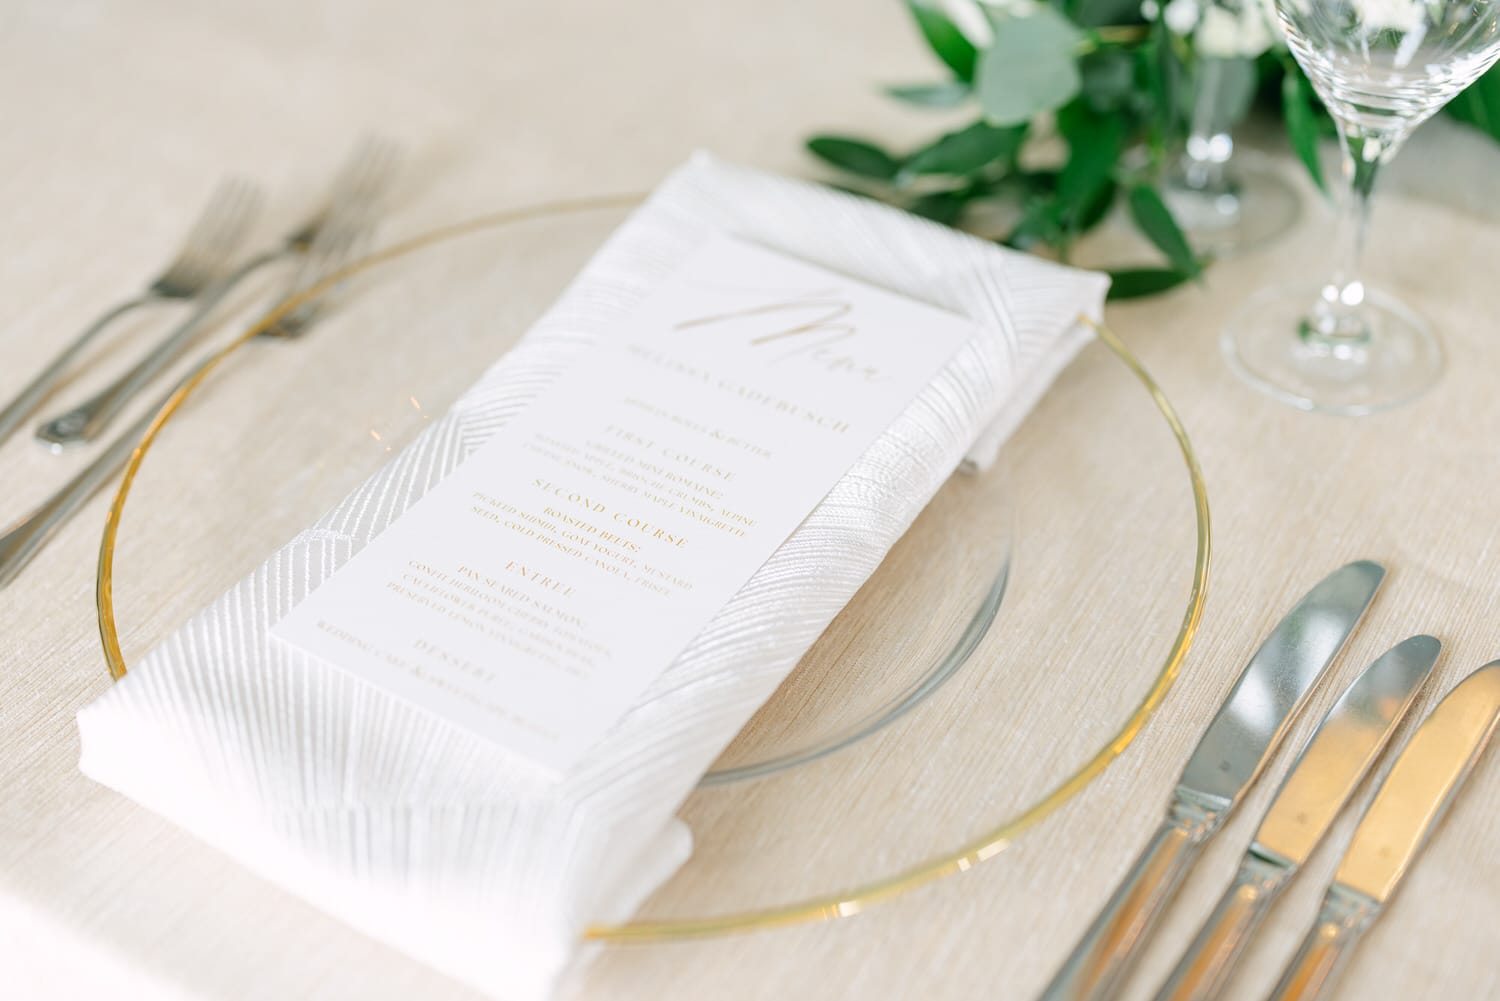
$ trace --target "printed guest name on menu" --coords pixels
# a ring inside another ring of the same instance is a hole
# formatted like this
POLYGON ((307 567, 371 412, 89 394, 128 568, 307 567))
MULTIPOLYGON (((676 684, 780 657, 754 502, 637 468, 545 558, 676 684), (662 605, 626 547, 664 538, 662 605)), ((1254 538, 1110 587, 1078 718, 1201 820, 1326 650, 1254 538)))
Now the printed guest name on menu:
POLYGON ((731 237, 708 242, 536 399, 273 627, 273 635, 477 733, 552 773, 564 772, 617 721, 813 510, 837 481, 977 330, 965 319, 731 237))

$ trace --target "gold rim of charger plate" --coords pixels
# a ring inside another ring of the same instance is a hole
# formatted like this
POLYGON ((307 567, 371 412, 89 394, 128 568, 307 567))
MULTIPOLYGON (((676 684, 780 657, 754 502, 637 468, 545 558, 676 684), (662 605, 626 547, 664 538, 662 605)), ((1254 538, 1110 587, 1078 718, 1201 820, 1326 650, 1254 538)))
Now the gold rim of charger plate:
MULTIPOLYGON (((1081 791, 1133 742, 1175 681, 1198 628, 1206 595, 1210 556, 1210 521, 1207 497, 1197 456, 1175 409, 1143 365, 1112 331, 1084 316, 1079 317, 1143 385, 1177 441, 1190 480, 1196 520, 1195 559, 1188 602, 1177 633, 1162 666, 1145 695, 1117 733, 1082 766, 1023 811, 958 848, 878 880, 776 906, 713 915, 590 926, 583 936, 589 940, 622 943, 642 943, 689 939, 847 917, 936 880, 965 871, 1001 853, 1019 835, 1040 822, 1081 791)), ((464 236, 528 220, 635 206, 644 196, 628 194, 551 201, 501 211, 434 230, 403 240, 341 269, 297 295, 287 298, 194 370, 161 406, 131 455, 108 513, 100 547, 96 591, 99 630, 109 672, 116 681, 127 673, 114 613, 113 564, 120 521, 135 477, 162 428, 209 375, 241 346, 294 310, 330 291, 336 284, 388 262, 464 236)))

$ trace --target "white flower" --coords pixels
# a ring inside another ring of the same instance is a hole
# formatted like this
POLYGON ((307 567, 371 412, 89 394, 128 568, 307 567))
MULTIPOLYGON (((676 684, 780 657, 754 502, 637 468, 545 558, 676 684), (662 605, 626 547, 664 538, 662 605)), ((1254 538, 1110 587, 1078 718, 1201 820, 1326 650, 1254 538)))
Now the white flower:
POLYGON ((984 49, 993 43, 993 29, 990 12, 1017 19, 1028 17, 1037 10, 1037 0, 937 0, 944 13, 966 39, 977 48, 984 49))
POLYGON ((1196 0, 1171 0, 1162 11, 1163 20, 1170 31, 1179 35, 1189 35, 1198 24, 1201 10, 1196 0))
POLYGON ((1353 6, 1360 16, 1361 26, 1366 32, 1389 30, 1405 33, 1414 31, 1424 26, 1426 11, 1423 0, 1353 0, 1353 6))
POLYGON ((1155 21, 1158 17, 1160 13, 1160 6, 1157 0, 1143 0, 1140 8, 1141 16, 1147 21, 1155 21))
POLYGON ((1194 35, 1194 46, 1198 53, 1204 56, 1224 58, 1238 55, 1239 41, 1239 17, 1219 6, 1210 6, 1204 13, 1203 18, 1194 35))
POLYGON ((939 5, 944 13, 966 39, 977 48, 986 48, 993 42, 993 31, 988 17, 978 0, 939 0, 939 5))
POLYGON ((1023 19, 1030 16, 1035 12, 1038 6, 1037 0, 980 0, 985 6, 1012 18, 1023 19))
POLYGON ((1252 58, 1268 50, 1276 40, 1276 34, 1261 3, 1250 0, 1237 12, 1222 6, 1214 5, 1207 8, 1193 38, 1195 48, 1201 55, 1220 58, 1246 57, 1252 58))

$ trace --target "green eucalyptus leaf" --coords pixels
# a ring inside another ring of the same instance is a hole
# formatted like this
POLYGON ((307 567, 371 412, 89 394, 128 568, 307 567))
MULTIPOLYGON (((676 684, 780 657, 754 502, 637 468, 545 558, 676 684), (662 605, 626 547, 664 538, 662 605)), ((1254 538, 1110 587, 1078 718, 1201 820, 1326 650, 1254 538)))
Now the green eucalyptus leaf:
POLYGON ((1025 186, 1025 190, 1031 193, 1048 194, 1056 191, 1060 177, 1060 170, 1043 170, 1021 171, 1012 176, 1025 186))
POLYGON ((1149 185, 1139 184, 1130 189, 1128 200, 1131 216, 1142 233, 1164 254, 1175 270, 1196 276, 1201 270, 1198 260, 1185 236, 1156 190, 1149 185))
POLYGON ((1190 273, 1173 269, 1153 268, 1110 270, 1111 285, 1107 295, 1107 300, 1116 301, 1152 296, 1171 289, 1190 281, 1194 276, 1190 273))
POLYGON ((891 97, 916 106, 934 108, 946 108, 955 107, 972 97, 972 88, 964 81, 954 80, 942 83, 889 86, 884 91, 891 97))
POLYGON ((1151 124, 1151 143, 1157 147, 1165 146, 1173 134, 1179 117, 1176 112, 1177 95, 1182 91, 1183 66, 1173 48, 1173 40, 1162 18, 1149 25, 1147 38, 1136 49, 1138 87, 1143 96, 1142 111, 1151 124))
POLYGON ((900 167, 899 161, 883 149, 865 141, 843 136, 825 135, 812 138, 806 144, 809 151, 826 162, 856 175, 875 179, 888 180, 895 176, 900 167))
POLYGON ((1326 193, 1327 189, 1318 154, 1319 124, 1313 105, 1314 96, 1310 84, 1298 69, 1290 68, 1283 80, 1283 113, 1287 131, 1292 147, 1307 169, 1313 181, 1326 193))
POLYGON ((1109 180, 1086 198, 1070 206, 1070 213, 1068 221, 1075 233, 1083 233, 1092 229, 1104 220, 1113 206, 1119 187, 1113 180, 1109 180))
POLYGON ((948 226, 956 225, 962 216, 970 199, 970 195, 962 190, 949 192, 937 192, 921 196, 913 200, 908 206, 909 212, 948 226))
POLYGON ((1127 104, 1135 92, 1136 65, 1132 53, 1118 47, 1111 46, 1100 48, 1083 56, 1079 62, 1081 93, 1091 108, 1099 112, 1111 112, 1127 104))
POLYGON ((1060 111, 1057 121, 1059 131, 1069 144, 1069 157, 1058 177, 1057 192, 1059 199, 1067 203, 1082 203, 1097 196, 1099 191, 1110 184, 1116 166, 1124 149, 1125 131, 1124 120, 1119 116, 1098 114, 1078 101, 1060 111))
POLYGON ((1012 158, 1019 150, 1026 131, 1026 126, 1000 128, 981 121, 942 137, 935 142, 911 155, 900 169, 900 177, 936 174, 966 176, 980 171, 999 160, 1012 158))
POLYGON ((1056 191, 1060 221, 1072 233, 1084 233, 1100 222, 1112 206, 1116 191, 1114 175, 1125 144, 1125 123, 1120 115, 1101 115, 1091 110, 1085 101, 1079 100, 1070 104, 1059 112, 1057 122, 1059 132, 1069 144, 1068 158, 1057 178, 1056 191))
POLYGON ((1447 107, 1448 112, 1455 118, 1477 128, 1495 139, 1500 140, 1500 71, 1493 67, 1457 96, 1447 107))
POLYGON ((1037 245, 1056 244, 1063 238, 1063 228, 1060 221, 1059 204, 1055 198, 1041 198, 1029 202, 1023 210, 1022 215, 1004 241, 1006 245, 1019 250, 1025 250, 1037 245))
POLYGON ((1164 73, 1164 66, 1160 51, 1163 42, 1154 26, 1146 39, 1132 53, 1135 66, 1135 86, 1142 96, 1143 107, 1147 109, 1154 115, 1159 114, 1164 102, 1167 88, 1164 73))
POLYGON ((1047 6, 1038 6, 1026 17, 1003 16, 994 19, 994 42, 980 57, 977 74, 977 92, 986 117, 994 125, 1020 125, 1041 112, 1056 109, 1070 101, 1081 89, 1081 77, 1077 61, 1077 49, 1082 39, 1080 31, 1057 10, 1047 6))
POLYGON ((932 0, 907 0, 907 5, 931 49, 953 72, 958 79, 967 82, 974 78, 977 55, 977 50, 943 11, 940 4, 932 0))
POLYGON ((1138 0, 1069 0, 1063 7, 1072 21, 1086 28, 1138 23, 1140 18, 1141 4, 1138 0))

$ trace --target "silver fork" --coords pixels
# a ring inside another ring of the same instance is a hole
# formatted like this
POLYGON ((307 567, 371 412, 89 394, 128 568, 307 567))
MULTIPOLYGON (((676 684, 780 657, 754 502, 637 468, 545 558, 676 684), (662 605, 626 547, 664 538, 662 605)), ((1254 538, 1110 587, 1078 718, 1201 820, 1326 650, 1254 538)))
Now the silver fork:
POLYGON ((35 434, 55 451, 67 446, 92 440, 151 381, 186 352, 206 317, 236 286, 264 267, 288 258, 305 257, 322 232, 332 225, 347 225, 361 216, 373 217, 394 176, 399 157, 395 146, 376 137, 365 137, 357 145, 337 175, 324 208, 292 232, 280 244, 248 260, 204 295, 196 310, 121 377, 79 405, 43 423, 35 434))
POLYGON ((56 386, 73 360, 103 331, 121 317, 140 308, 160 303, 195 299, 226 273, 234 254, 243 242, 260 210, 263 199, 258 187, 246 181, 232 178, 220 183, 187 235, 175 258, 144 290, 107 311, 84 330, 0 412, 0 442, 4 441, 56 386))
MULTIPOLYGON (((0 590, 16 579, 28 563, 87 500, 122 469, 151 422, 181 384, 200 372, 212 356, 199 364, 85 468, 47 500, 0 536, 0 590)), ((337 205, 330 206, 326 222, 321 225, 305 251, 304 265, 292 276, 273 308, 323 282, 362 252, 373 232, 376 216, 371 200, 360 200, 356 210, 340 214, 337 205)), ((293 309, 275 324, 281 337, 294 338, 306 333, 310 326, 325 314, 333 293, 344 289, 336 288, 318 294, 316 298, 293 309)))

